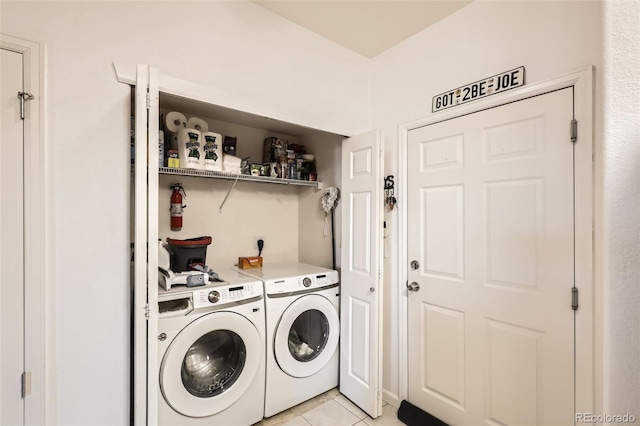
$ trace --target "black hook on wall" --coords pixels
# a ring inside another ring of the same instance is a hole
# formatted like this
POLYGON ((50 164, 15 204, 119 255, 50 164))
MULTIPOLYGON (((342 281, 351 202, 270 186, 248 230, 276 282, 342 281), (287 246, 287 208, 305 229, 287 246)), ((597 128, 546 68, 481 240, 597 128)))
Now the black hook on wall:
POLYGON ((394 176, 390 175, 384 178, 385 201, 385 205, 387 205, 390 211, 394 209, 396 202, 397 204, 397 200, 395 197, 395 189, 394 176))
POLYGON ((386 190, 390 190, 394 189, 394 177, 393 175, 389 175, 384 178, 384 189, 386 190))

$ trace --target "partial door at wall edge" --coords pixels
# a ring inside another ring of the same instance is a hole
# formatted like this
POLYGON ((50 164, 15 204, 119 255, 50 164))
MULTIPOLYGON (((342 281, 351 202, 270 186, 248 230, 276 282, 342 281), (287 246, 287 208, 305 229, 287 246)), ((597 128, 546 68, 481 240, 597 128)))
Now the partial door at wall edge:
POLYGON ((0 290, 0 360, 1 364, 0 385, 0 424, 22 425, 25 421, 25 407, 23 395, 23 373, 25 369, 24 312, 24 221, 24 195, 23 191, 24 179, 24 161, 23 152, 24 130, 18 93, 24 91, 23 70, 23 53, 1 48, 1 65, 2 133, 0 152, 0 192, 2 199, 0 238, 1 249, 0 264, 1 281, 0 290))
POLYGON ((0 360, 2 364, 0 395, 0 424, 11 424, 4 414, 20 412, 23 424, 45 424, 47 420, 46 403, 48 398, 54 399, 52 382, 46 380, 46 329, 47 315, 46 292, 49 279, 46 267, 45 147, 41 142, 42 99, 40 90, 42 74, 39 43, 0 33, 1 70, 2 130, 2 164, 0 168, 0 183, 2 198, 0 241, 2 245, 2 276, 0 318, 0 360), (14 367, 5 375, 6 360, 14 367), (11 338, 11 345, 6 345, 6 338, 11 338), (18 372, 18 363, 22 368, 18 372))
POLYGON ((408 271, 409 297, 409 401, 450 424, 571 424, 574 416, 574 313, 569 302, 574 281, 574 150, 569 131, 573 114, 573 88, 568 88, 411 130, 408 137, 408 261, 417 261, 408 271))
POLYGON ((138 425, 156 425, 158 421, 158 397, 159 393, 158 370, 159 366, 157 337, 158 333, 158 244, 158 149, 149 149, 148 141, 158 140, 159 118, 159 70, 142 63, 136 66, 135 89, 135 132, 134 213, 133 226, 134 230, 133 307, 133 364, 132 368, 133 402, 132 423, 138 425))

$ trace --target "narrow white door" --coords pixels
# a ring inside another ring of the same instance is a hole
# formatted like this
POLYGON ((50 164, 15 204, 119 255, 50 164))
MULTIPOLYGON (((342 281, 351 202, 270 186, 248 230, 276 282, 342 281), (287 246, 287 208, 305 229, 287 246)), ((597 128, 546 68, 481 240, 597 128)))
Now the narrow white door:
POLYGON ((157 401, 159 389, 158 348, 157 335, 158 303, 157 299, 158 237, 157 223, 158 213, 158 150, 157 146, 159 97, 158 84, 158 69, 139 63, 136 72, 135 103, 135 128, 134 223, 134 259, 133 282, 134 295, 133 312, 133 418, 136 425, 157 425, 157 401))
POLYGON ((23 91, 23 54, 0 48, 1 56, 1 90, 0 94, 2 114, 0 156, 0 187, 1 201, 0 224, 0 243, 1 247, 0 260, 0 367, 0 425, 24 425, 24 400, 22 396, 22 374, 24 367, 24 286, 23 195, 24 168, 23 155, 24 130, 20 112, 18 93, 23 91))
POLYGON ((373 418, 378 417, 382 410, 381 390, 382 382, 382 280, 381 237, 383 225, 382 172, 382 139, 380 130, 371 132, 344 140, 342 147, 342 179, 341 202, 342 206, 341 305, 340 368, 340 391, 373 418))
POLYGON ((570 140, 570 122, 573 117, 573 90, 568 88, 409 131, 408 148, 408 259, 414 265, 408 265, 409 308, 409 401, 449 424, 526 425, 572 424, 574 419, 574 312, 571 306, 571 291, 574 281, 573 145, 570 140))

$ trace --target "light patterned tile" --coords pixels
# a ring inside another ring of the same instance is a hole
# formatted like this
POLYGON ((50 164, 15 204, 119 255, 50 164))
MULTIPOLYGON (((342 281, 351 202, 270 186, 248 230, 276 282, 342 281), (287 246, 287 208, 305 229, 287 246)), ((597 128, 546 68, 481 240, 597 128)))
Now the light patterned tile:
POLYGON ((296 417, 296 415, 289 410, 282 412, 277 414, 271 417, 263 419, 259 424, 261 426, 279 426, 296 417))
POLYGON ((360 419, 357 417, 347 409, 334 400, 330 400, 304 414, 303 417, 313 426, 351 426, 357 423, 360 419))
POLYGON ((339 389, 337 388, 333 388, 323 393, 322 396, 327 398, 332 399, 340 395, 341 395, 339 389))
POLYGON ((323 404, 328 401, 333 400, 340 393, 336 390, 331 390, 326 392, 308 400, 297 405, 293 407, 289 410, 295 415, 301 415, 323 404))
POLYGON ((282 424, 282 426, 308 426, 310 425, 302 416, 298 416, 282 424))
POLYGON ((368 415, 347 398, 343 395, 338 395, 334 400, 346 408, 352 413, 359 419, 364 419, 368 415))
POLYGON ((382 415, 375 419, 368 417, 363 420, 367 425, 374 426, 404 426, 406 425, 397 418, 397 409, 393 406, 386 404, 382 409, 382 415))

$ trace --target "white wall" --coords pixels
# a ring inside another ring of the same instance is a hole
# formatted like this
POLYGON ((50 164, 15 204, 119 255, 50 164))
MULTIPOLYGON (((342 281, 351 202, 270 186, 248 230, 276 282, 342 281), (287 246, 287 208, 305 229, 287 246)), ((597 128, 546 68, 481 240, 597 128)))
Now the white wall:
MULTIPOLYGON (((382 128, 385 134, 386 150, 386 174, 398 174, 398 125, 430 116, 432 97, 442 92, 518 66, 525 66, 527 84, 568 73, 592 64, 599 70, 601 63, 601 6, 600 2, 559 1, 549 2, 527 1, 510 2, 502 1, 477 1, 463 8, 441 21, 373 59, 372 64, 372 126, 382 128)), ((402 398, 396 361, 401 357, 406 357, 405 349, 397 350, 398 304, 392 302, 385 305, 385 354, 384 384, 387 399, 402 398)), ((406 264, 397 266, 397 250, 385 263, 385 301, 395 300, 399 287, 405 286, 397 280, 397 268, 406 268, 406 264)), ((386 216, 392 244, 397 243, 398 213, 406 205, 404 200, 399 200, 401 206, 386 216)), ((599 79, 597 83, 596 105, 599 99, 599 79)))
MULTIPOLYGON (((206 235, 212 236, 213 240, 207 251, 207 264, 214 269, 236 265, 239 256, 251 256, 258 255, 254 237, 263 237, 265 244, 262 254, 264 262, 299 261, 332 269, 332 244, 330 219, 327 228, 328 235, 324 236, 324 212, 321 207, 322 189, 292 185, 277 185, 239 181, 230 193, 233 180, 210 179, 168 175, 162 174, 159 181, 159 237, 163 242, 168 238, 183 239, 206 235), (169 211, 171 188, 176 182, 182 183, 187 196, 183 201, 187 206, 183 214, 183 229, 171 230, 169 211), (220 207, 228 193, 228 197, 221 212, 220 207)), ((317 131, 295 136, 212 119, 202 114, 197 114, 208 123, 209 130, 228 136, 237 136, 237 156, 241 158, 250 157, 250 162, 261 162, 263 151, 263 140, 268 137, 279 137, 289 142, 305 146, 305 152, 315 155, 318 179, 322 181, 324 188, 331 186, 340 186, 340 171, 342 136, 317 131)), ((338 210, 336 220, 336 259, 339 266, 340 248, 340 219, 338 210)), ((168 112, 161 108, 161 113, 168 112)), ((187 113, 187 118, 194 115, 187 113)))
POLYGON ((211 87, 225 105, 317 128, 354 133, 368 127, 368 84, 363 77, 369 65, 365 59, 245 1, 229 2, 166 2, 162 1, 120 2, 43 2, 1 1, 0 26, 3 33, 42 43, 46 58, 45 132, 46 176, 49 187, 47 211, 49 238, 47 286, 50 292, 48 323, 52 329, 48 360, 52 380, 47 391, 49 424, 64 425, 83 424, 123 425, 129 422, 130 291, 129 284, 129 136, 130 88, 116 81, 112 61, 125 64, 150 63, 170 75, 211 87))
MULTIPOLYGON (((318 173, 318 179, 323 182, 323 190, 307 189, 300 191, 299 208, 299 227, 298 231, 299 261, 328 268, 333 268, 333 255, 331 225, 331 215, 327 216, 326 235, 324 222, 325 214, 321 202, 322 195, 326 189, 332 186, 341 188, 341 157, 342 137, 337 135, 320 134, 306 135, 301 139, 308 153, 314 154, 318 173)), ((334 215, 334 224, 335 254, 336 269, 340 270, 341 242, 341 200, 338 200, 334 215)))
POLYGON ((604 316, 603 329, 603 384, 604 394, 603 412, 614 414, 630 413, 640 419, 640 68, 640 0, 623 2, 615 1, 604 3, 604 57, 603 90, 604 94, 603 117, 603 168, 602 189, 603 195, 601 236, 603 243, 599 252, 602 256, 603 312, 604 316))
MULTIPOLYGON (((161 175, 159 181, 159 217, 158 228, 159 236, 164 242, 167 238, 184 239, 207 235, 212 236, 213 240, 207 251, 207 265, 213 268, 230 267, 238 262, 238 257, 259 255, 253 237, 263 237, 265 244, 262 254, 266 262, 298 261, 298 194, 300 190, 298 186, 264 184, 239 181, 230 193, 229 190, 233 184, 233 180, 225 180, 166 175, 161 175), (172 191, 171 186, 177 182, 182 183, 187 196, 182 200, 186 206, 183 213, 183 229, 171 230, 169 208, 172 191), (220 207, 226 196, 226 201, 221 212, 220 207)), ((300 143, 298 137, 217 120, 198 113, 197 117, 205 120, 210 131, 237 138, 236 155, 240 158, 250 157, 250 162, 262 162, 263 142, 266 137, 280 137, 292 143, 300 143)), ((188 118, 195 115, 183 111, 188 118)), ((168 111, 161 108, 161 114, 168 111)))
POLYGON ((184 239, 207 235, 212 237, 213 241, 207 250, 207 265, 214 269, 231 267, 238 262, 239 256, 258 256, 258 250, 255 246, 253 237, 263 237, 265 244, 262 254, 266 262, 298 261, 298 188, 285 185, 271 185, 239 181, 228 197, 221 212, 219 208, 233 183, 233 180, 225 180, 161 175, 159 182, 159 237, 165 242, 167 237, 178 239, 184 239), (187 205, 183 213, 183 228, 179 231, 170 230, 169 202, 172 191, 169 186, 180 181, 186 189, 187 197, 182 200, 187 205))

